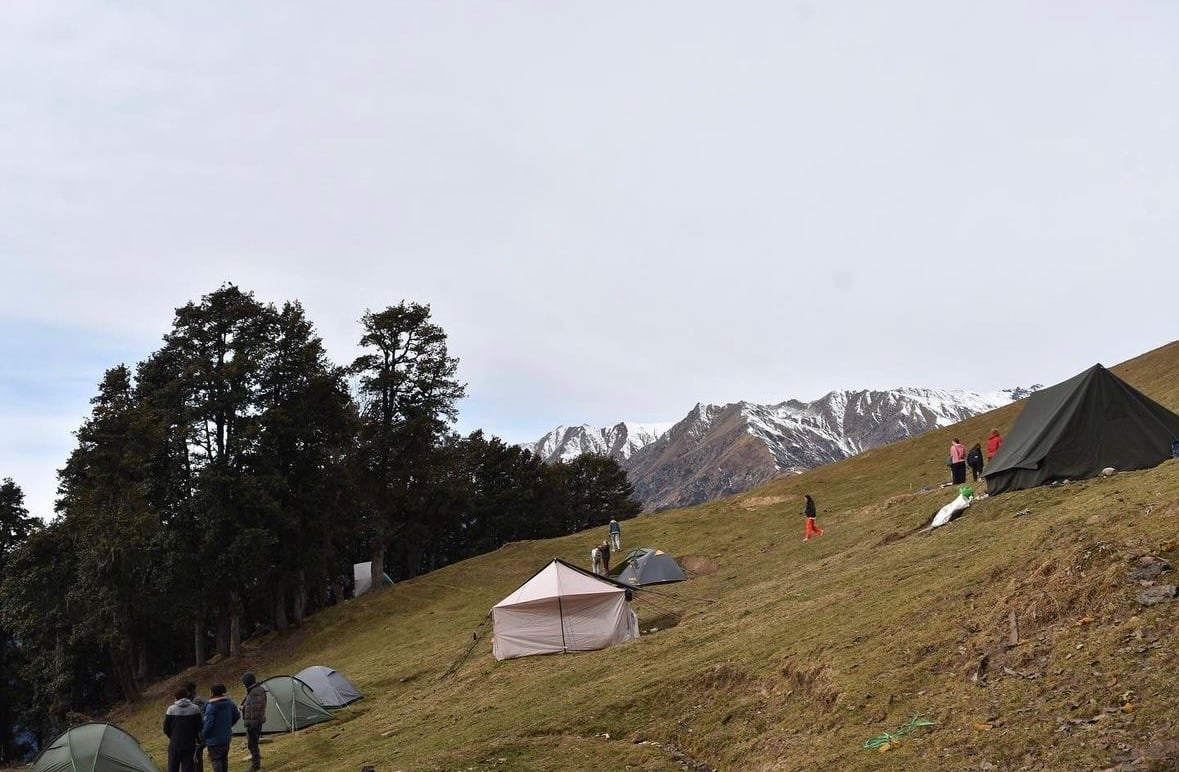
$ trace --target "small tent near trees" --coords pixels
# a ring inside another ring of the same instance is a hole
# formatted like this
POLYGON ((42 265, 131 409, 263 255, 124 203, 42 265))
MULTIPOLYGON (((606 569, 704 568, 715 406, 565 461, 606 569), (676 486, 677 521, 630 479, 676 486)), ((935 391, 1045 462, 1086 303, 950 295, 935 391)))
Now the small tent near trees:
POLYGON ((1154 467, 1171 456, 1173 442, 1179 435, 1179 416, 1150 399, 1098 364, 1061 383, 1032 394, 998 452, 984 471, 988 494, 1024 489, 1055 481, 1082 479, 1096 476, 1107 466, 1123 471, 1154 467))
POLYGON ((683 570, 671 556, 661 550, 648 547, 632 549, 610 572, 618 582, 635 586, 641 586, 660 583, 683 581, 687 578, 683 570))
MULTIPOLYGON (((353 597, 358 597, 362 594, 372 589, 372 562, 355 563, 353 567, 354 573, 354 577, 353 597)), ((382 586, 390 586, 394 584, 393 580, 389 577, 387 573, 382 572, 382 586)))
POLYGON ((78 725, 62 733, 39 754, 32 767, 32 772, 159 772, 157 768, 135 738, 124 730, 111 724, 95 722, 78 725))
POLYGON ((596 650, 639 637, 638 619, 627 603, 630 589, 559 559, 554 559, 511 594, 495 605, 491 611, 494 632, 493 653, 497 660, 540 654, 596 650))
POLYGON ((325 666, 311 666, 299 672, 294 678, 302 681, 312 689, 317 699, 326 707, 330 709, 345 706, 363 698, 363 694, 342 674, 332 668, 325 666))
MULTIPOLYGON (((261 731, 265 733, 293 732, 311 725, 331 720, 333 716, 316 696, 312 688, 298 678, 287 675, 280 675, 266 679, 261 684, 268 694, 265 718, 261 731)), ((234 735, 243 735, 247 732, 240 718, 232 730, 234 735)))

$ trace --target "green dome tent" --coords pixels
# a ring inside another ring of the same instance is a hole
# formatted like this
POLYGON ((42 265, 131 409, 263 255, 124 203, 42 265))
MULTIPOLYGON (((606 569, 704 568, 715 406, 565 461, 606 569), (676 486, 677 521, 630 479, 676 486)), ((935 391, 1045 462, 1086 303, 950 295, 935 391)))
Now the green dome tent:
MULTIPOLYGON (((262 729, 262 733, 293 732, 308 726, 333 719, 332 715, 316 696, 313 690, 306 683, 292 676, 282 675, 265 679, 260 685, 267 691, 266 717, 262 729)), ((233 727, 233 735, 246 735, 245 727, 240 719, 233 727)))
POLYGON ((132 735, 114 725, 96 722, 83 724, 70 729, 60 735, 39 754, 32 767, 32 772, 160 772, 132 735))

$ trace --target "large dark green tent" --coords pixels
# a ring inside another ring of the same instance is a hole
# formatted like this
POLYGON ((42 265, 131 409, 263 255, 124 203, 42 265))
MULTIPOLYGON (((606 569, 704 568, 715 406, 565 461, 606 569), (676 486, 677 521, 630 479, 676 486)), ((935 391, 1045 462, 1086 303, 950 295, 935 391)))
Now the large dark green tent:
POLYGON ((1055 481, 1083 479, 1098 475, 1105 466, 1122 471, 1153 467, 1172 456, 1172 444, 1179 436, 1179 415, 1158 404, 1098 364, 1060 384, 1032 393, 999 451, 984 471, 989 495, 1028 488, 1055 481))

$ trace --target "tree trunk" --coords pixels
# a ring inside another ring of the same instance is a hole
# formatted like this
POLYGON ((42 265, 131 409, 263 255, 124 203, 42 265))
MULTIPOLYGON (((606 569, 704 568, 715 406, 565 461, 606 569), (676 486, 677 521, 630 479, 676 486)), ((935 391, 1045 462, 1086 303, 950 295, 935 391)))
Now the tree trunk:
POLYGON ((229 607, 230 611, 229 622, 229 655, 233 658, 241 655, 241 601, 237 593, 231 593, 229 607))
POLYGON ((421 568, 423 561, 424 550, 422 544, 418 543, 413 545, 408 549, 406 559, 406 570, 409 578, 417 577, 421 572, 421 568))
POLYGON ((219 618, 217 624, 216 646, 218 654, 223 658, 230 656, 230 617, 227 615, 219 618))
POLYGON ((380 590, 383 586, 384 564, 386 549, 386 545, 382 544, 374 548, 371 558, 371 590, 380 590))
POLYGON ((148 668, 147 648, 145 643, 134 644, 135 655, 136 659, 134 675, 137 684, 147 682, 149 673, 148 668))
POLYGON ((306 607, 306 578, 305 571, 300 570, 297 575, 297 580, 294 599, 293 616, 293 620, 296 625, 300 625, 304 622, 306 607))
POLYGON ((275 629, 280 632, 288 631, 289 625, 286 609, 286 598, 285 585, 281 580, 275 589, 273 597, 273 620, 275 629))
POLYGON ((206 657, 206 639, 203 618, 198 614, 194 619, 193 631, 194 655, 194 664, 199 667, 204 664, 206 657))
POLYGON ((232 613, 229 619, 229 655, 233 658, 241 655, 241 643, 240 614, 232 613))
POLYGON ((133 657, 131 653, 124 650, 110 650, 110 657, 111 668, 113 672, 123 699, 130 702, 138 697, 138 691, 133 674, 131 664, 133 657))
MULTIPOLYGON (((5 699, 0 699, 0 752, 0 765, 14 760, 15 754, 15 744, 13 734, 14 729, 9 702, 5 699)), ((8 647, 8 634, 0 629, 0 680, 0 690, 7 691, 7 687, 10 676, 6 671, 5 655, 8 647)))

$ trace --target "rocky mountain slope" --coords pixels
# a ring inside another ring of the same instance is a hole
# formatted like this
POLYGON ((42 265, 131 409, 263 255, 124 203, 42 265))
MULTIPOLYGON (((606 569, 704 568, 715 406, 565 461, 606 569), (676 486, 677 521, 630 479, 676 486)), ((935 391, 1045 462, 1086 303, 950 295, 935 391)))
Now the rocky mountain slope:
POLYGON ((988 393, 911 388, 888 390, 836 390, 810 403, 793 400, 767 406, 743 401, 722 406, 698 404, 681 420, 671 424, 622 424, 600 429, 589 426, 558 427, 534 443, 523 445, 549 462, 567 460, 585 452, 605 453, 619 461, 629 474, 638 498, 649 511, 690 505, 745 491, 781 475, 801 472, 983 413, 1027 395, 1027 388, 988 393))

